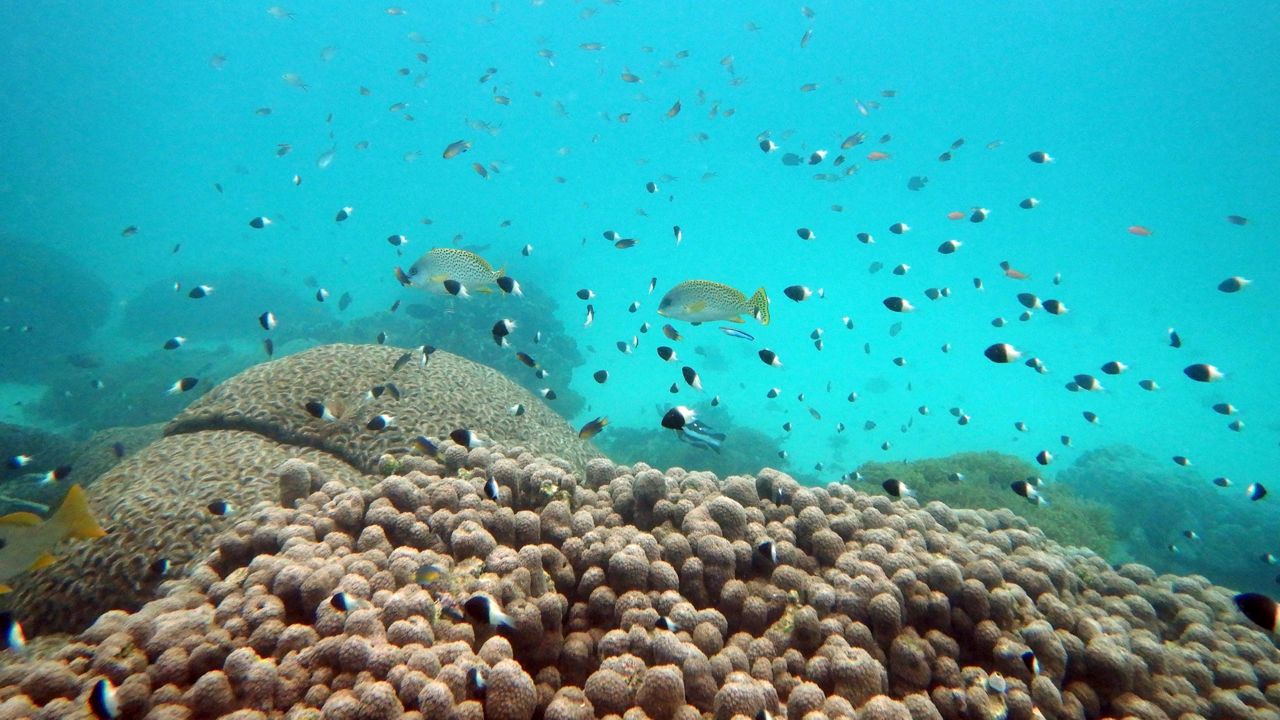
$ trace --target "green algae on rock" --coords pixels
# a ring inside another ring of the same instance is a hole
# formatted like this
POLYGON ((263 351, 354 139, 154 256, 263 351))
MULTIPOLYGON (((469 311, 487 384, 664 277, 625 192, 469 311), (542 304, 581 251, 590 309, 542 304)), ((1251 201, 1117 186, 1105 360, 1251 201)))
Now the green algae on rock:
POLYGON ((1106 558, 1114 548, 1116 537, 1111 508, 1093 500, 1083 498, 1070 487, 1058 482, 1046 491, 1051 503, 1044 506, 1032 505, 1009 490, 1011 483, 1038 475, 1038 471, 1030 464, 1016 457, 989 451, 959 453, 951 456, 893 463, 869 462, 859 468, 867 483, 877 486, 886 478, 898 478, 914 490, 922 504, 935 499, 955 508, 991 509, 1006 508, 1040 528, 1047 537, 1065 545, 1087 547, 1106 558), (948 476, 956 472, 964 474, 964 480, 950 481, 948 476))

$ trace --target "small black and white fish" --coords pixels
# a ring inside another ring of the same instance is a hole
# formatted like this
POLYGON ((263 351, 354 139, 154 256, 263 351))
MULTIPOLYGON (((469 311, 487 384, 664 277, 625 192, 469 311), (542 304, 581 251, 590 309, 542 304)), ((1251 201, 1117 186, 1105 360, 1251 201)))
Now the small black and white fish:
POLYGON ((1280 606, 1271 598, 1258 593, 1246 592, 1234 596, 1233 601, 1242 614, 1249 620, 1270 633, 1275 633, 1280 630, 1280 606))
POLYGON ((1078 374, 1073 377, 1074 384, 1080 389, 1088 391, 1101 391, 1103 387, 1100 381, 1094 376, 1087 374, 1078 374))
POLYGON ((158 558, 149 565, 149 569, 153 575, 162 576, 167 575, 172 568, 172 564, 170 560, 166 558, 158 558))
POLYGON ((339 591, 330 597, 329 602, 330 606, 341 612, 348 612, 358 607, 359 601, 354 597, 343 591, 339 591))
POLYGON ((775 367, 781 367, 782 363, 775 352, 767 348, 764 348, 758 351, 758 355, 765 364, 775 367))
POLYGON ((588 304, 586 308, 586 312, 585 319, 583 325, 584 327, 588 327, 593 324, 595 314, 593 304, 588 304))
POLYGON ((486 594, 481 593, 472 596, 463 603, 463 608, 467 615, 474 621, 496 627, 502 628, 515 629, 515 622, 513 618, 502 611, 495 599, 486 594))
POLYGON ((366 423, 366 429, 373 431, 382 431, 394 425, 394 416, 384 413, 375 416, 366 423))
POLYGON ((808 299, 812 295, 812 291, 804 285, 793 285, 785 288, 783 292, 786 297, 796 302, 801 302, 808 299))
POLYGON ((71 465, 60 465, 54 469, 39 475, 35 481, 39 484, 47 484, 63 480, 70 476, 72 469, 71 465))
POLYGON ((778 558, 776 545, 773 540, 767 538, 758 542, 755 546, 754 550, 756 555, 772 565, 778 564, 778 558))
POLYGON ((1106 374, 1113 375, 1118 375, 1128 370, 1128 366, 1124 363, 1119 361, 1109 361, 1101 366, 1101 370, 1106 374))
POLYGON ((963 243, 961 241, 953 239, 949 239, 940 244, 937 249, 937 252, 941 254, 953 254, 960 248, 963 243))
POLYGON ((201 299, 213 294, 214 290, 213 286, 205 284, 201 284, 191 289, 188 293, 188 297, 194 299, 201 299))
POLYGON ((659 357, 663 360, 669 362, 674 362, 678 360, 678 358, 675 350, 668 346, 659 346, 656 350, 659 357))
POLYGON ((25 635, 19 622, 10 611, 0 611, 0 651, 9 650, 19 654, 25 653, 26 643, 25 635))
POLYGON ((459 428, 450 432, 449 436, 452 441, 459 445, 468 449, 479 447, 485 444, 479 437, 467 428, 459 428))
POLYGON ((196 386, 199 380, 194 377, 184 377, 175 382, 166 390, 166 394, 172 395, 187 392, 196 386))
POLYGON ((593 299, 596 297, 596 293, 590 289, 584 288, 580 289, 576 292, 576 296, 583 301, 593 299))
POLYGON ((162 347, 166 350, 174 350, 183 346, 187 339, 183 336, 174 336, 166 341, 162 347))
POLYGON ((1267 495, 1267 489, 1260 483, 1252 483, 1246 487, 1246 496, 1252 501, 1256 501, 1261 499, 1267 495))
POLYGON ((1022 353, 1008 343, 997 343, 991 345, 984 351, 984 355, 992 362, 1000 364, 1010 363, 1020 358, 1022 353))
POLYGON ((322 401, 313 400, 305 403, 303 407, 306 412, 313 417, 328 422, 336 422, 338 418, 326 406, 322 401))
POLYGON ((593 373, 593 378, 597 383, 602 384, 608 381, 609 375, 608 371, 603 369, 597 371, 593 373))
POLYGON ((20 469, 27 466, 32 460, 32 456, 24 454, 18 454, 8 458, 6 462, 6 466, 11 469, 20 469))
POLYGON ((1177 348, 1182 348, 1182 341, 1179 334, 1173 327, 1167 329, 1170 347, 1177 348))
POLYGON ((796 233, 800 239, 807 241, 815 239, 816 235, 811 229, 804 227, 796 229, 796 233))
POLYGON ((1235 293, 1241 291, 1251 283, 1251 281, 1238 276, 1233 276, 1221 281, 1217 287, 1219 291, 1226 293, 1235 293))
POLYGON ((663 427, 674 430, 678 430, 682 429, 689 423, 695 420, 696 416, 693 410, 685 406, 678 406, 669 410, 662 419, 661 424, 663 427))
POLYGON ((206 505, 206 509, 213 515, 221 517, 233 514, 234 509, 231 503, 225 500, 219 499, 213 501, 206 505))
POLYGON ((480 666, 473 666, 467 672, 466 676, 468 689, 471 695, 478 698, 482 698, 486 697, 487 691, 487 682, 480 666))
POLYGON ((550 388, 542 388, 537 391, 544 399, 549 400, 554 400, 558 397, 554 390, 550 388))
POLYGON ((517 326, 516 321, 509 319, 503 319, 496 322, 492 328, 491 333, 495 343, 500 347, 504 347, 508 344, 506 338, 517 326))
POLYGON ((1011 483, 1010 488, 1017 494, 1025 498, 1034 505, 1047 504, 1047 501, 1041 496, 1033 483, 1027 480, 1019 480, 1011 483))
POLYGON ((1028 159, 1032 162, 1038 164, 1054 163, 1054 158, 1044 151, 1034 151, 1028 154, 1028 159))
POLYGON ((911 230, 910 225, 900 222, 892 225, 888 228, 892 234, 901 235, 911 230))
POLYGON ((523 295, 520 285, 515 279, 507 275, 503 275, 494 281, 503 292, 518 297, 522 297, 523 295))
POLYGON ((259 323, 264 330, 271 331, 277 326, 277 321, 276 316, 271 311, 262 313, 259 317, 259 323))
POLYGON ((1019 207, 1023 209, 1033 209, 1039 205, 1040 201, 1033 197, 1028 197, 1019 202, 1019 207))
POLYGON ((408 238, 404 235, 400 234, 394 234, 387 237, 388 243, 396 247, 403 246, 409 242, 408 238))
POLYGON ((694 368, 685 365, 682 369, 682 374, 686 383, 691 387, 697 390, 701 391, 703 388, 699 375, 694 368))
POLYGON ((914 496, 914 491, 909 488, 906 484, 899 480, 891 478, 882 482, 882 488, 890 495, 894 497, 914 496))
POLYGON ((444 290, 450 295, 464 299, 469 299, 470 296, 465 287, 461 282, 452 278, 443 280, 444 290))
POLYGON ((898 296, 889 296, 882 301, 883 305, 888 309, 894 312, 909 312, 915 309, 913 305, 906 299, 898 296))
POLYGON ((348 206, 349 207, 343 207, 335 214, 335 222, 342 222, 346 220, 350 217, 354 210, 353 208, 348 206))
POLYGON ((249 222, 250 227, 257 229, 262 229, 270 225, 272 222, 268 217, 262 216, 252 218, 249 222))
POLYGON ((500 498, 500 488, 494 476, 489 474, 482 488, 485 497, 497 503, 500 498))
POLYGON ((87 702, 89 708, 96 720, 116 720, 121 717, 122 711, 117 696, 117 691, 109 679, 102 678, 95 683, 92 689, 87 702))
POLYGON ((655 629, 659 629, 666 630, 673 633, 679 632, 680 628, 679 624, 675 621, 666 616, 659 616, 654 624, 655 629))
POLYGON ((1032 676, 1040 675, 1040 663, 1035 653, 1031 649, 1023 652, 1020 656, 1024 666, 1030 672, 1032 676))
POLYGON ((319 302, 325 302, 330 295, 329 291, 324 288, 319 288, 315 295, 315 299, 319 302))
POLYGON ((1042 306, 1046 311, 1052 315, 1059 316, 1067 313, 1068 309, 1062 301, 1055 299, 1048 299, 1043 301, 1042 306))
POLYGON ((1035 457, 1037 463, 1043 466, 1046 466, 1052 462, 1053 458, 1052 454, 1047 450, 1041 450, 1035 457))
POLYGON ((518 403, 507 408, 507 410, 509 415, 516 416, 522 416, 526 411, 526 407, 522 404, 518 403))
POLYGON ((1212 365, 1203 363, 1188 365, 1183 371, 1186 376, 1194 381, 1207 383, 1216 381, 1221 379, 1225 376, 1219 369, 1212 365))

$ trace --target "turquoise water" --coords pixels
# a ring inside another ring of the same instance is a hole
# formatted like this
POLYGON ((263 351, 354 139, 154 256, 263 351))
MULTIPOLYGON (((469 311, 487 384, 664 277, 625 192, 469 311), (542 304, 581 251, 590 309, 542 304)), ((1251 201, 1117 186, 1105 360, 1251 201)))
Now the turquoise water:
MULTIPOLYGON (((91 350, 109 364, 154 357, 173 334, 189 339, 148 381, 160 393, 181 375, 203 375, 211 384, 262 358, 257 313, 274 309, 284 334, 300 316, 313 325, 278 348, 282 353, 337 339, 373 341, 392 301, 430 305, 447 320, 452 301, 399 287, 391 272, 433 246, 468 246, 559 305, 521 320, 513 344, 536 355, 552 373, 546 385, 582 395, 571 424, 608 414, 613 426, 662 433, 655 406, 691 405, 721 432, 756 428, 791 456, 783 466, 812 482, 835 480, 867 460, 914 459, 973 449, 997 449, 1029 460, 1049 448, 1048 478, 1084 450, 1115 443, 1135 445, 1193 482, 1230 476, 1219 513, 1251 512, 1242 487, 1271 480, 1278 455, 1275 210, 1280 135, 1275 104, 1278 17, 1269 3, 1028 4, 812 4, 812 20, 793 4, 400 3, 405 12, 296 3, 282 19, 261 3, 188 4, 147 11, 96 1, 11 7, 2 38, 0 195, 7 209, 4 236, 74 257, 84 269, 72 274, 51 259, 34 273, 44 293, 75 295, 90 271, 110 289, 76 301, 102 305, 106 319, 97 333, 48 333, 37 351, 11 330, 2 341, 8 357, 39 351, 50 372, 7 385, 4 419, 43 426, 76 425, 26 413, 33 387, 87 393, 79 375, 68 389, 61 354, 91 350), (691 277, 770 291, 774 322, 744 324, 754 343, 675 321, 684 341, 665 341, 655 309, 663 291, 691 277), (560 367, 528 340, 551 311, 586 359, 579 367, 560 367), (204 282, 219 289, 207 302, 244 320, 211 333, 185 290, 204 282), (981 350, 1004 341, 1044 360, 1050 373, 988 363, 981 350), (1071 313, 1019 321, 1018 292, 1063 299, 1071 313), (1195 361, 1215 364, 1227 377, 1209 386, 1190 382, 1180 370, 1195 361), (1076 372, 1101 376, 1104 392, 1070 394, 1063 387, 1076 372), (785 166, 783 154, 830 150, 823 164, 785 166), (908 296, 918 311, 896 316, 880 304, 885 295, 908 296), (782 295, 794 283, 826 291, 798 305, 782 295), (706 391, 698 395, 679 380, 681 364, 698 369, 706 391), (1221 294, 1217 283, 1236 274, 1254 281, 1243 293, 1221 294), (579 287, 594 290, 595 323, 585 328, 579 287), (976 206, 991 209, 984 224, 945 217, 976 206), (620 251, 601 237, 610 228, 640 243, 620 251), (777 351, 784 367, 767 367, 755 356, 761 346, 777 351), (475 147, 448 161, 441 150, 463 138, 475 147), (385 237, 402 232, 411 240, 401 258, 385 237), (1132 367, 1116 378, 1097 370, 1112 359, 1132 367), (664 364, 653 349, 672 344, 682 361, 664 364), (762 154, 756 137, 766 130, 781 148, 762 154), (1006 260, 1031 278, 1005 279, 998 264, 1006 260), (839 142, 859 130, 868 140, 845 152, 839 142), (958 137, 967 140, 947 164, 937 159, 958 137), (951 298, 929 302, 927 287, 950 287, 951 298), (333 293, 321 307, 305 277, 333 293), (614 346, 636 334, 640 347, 624 356, 614 346), (952 256, 934 250, 952 237, 964 243, 952 256), (1032 150, 1051 152, 1054 164, 1028 162, 1032 150), (1185 347, 1169 348, 1166 328, 1180 332, 1185 347), (1235 418, 1214 413, 1217 402, 1237 405, 1235 418), (960 427, 948 409, 961 407, 973 420, 960 427), (906 189, 915 174, 930 178, 921 192, 906 189), (259 214, 275 221, 263 231, 247 226, 259 214), (821 353, 809 338, 815 327, 826 331, 821 353), (348 313, 335 308, 343 291, 354 297, 348 313), (590 379, 596 368, 613 375, 603 387, 590 379), (305 90, 282 81, 285 72, 301 76, 305 90), (1156 379, 1160 392, 1139 389, 1140 378, 1156 379), (499 167, 482 180, 472 162, 499 167), (887 231, 897 221, 913 228, 901 237, 887 231), (1033 211, 1017 207, 1029 195, 1042 201, 1033 211), (880 104, 863 117, 854 102, 880 104), (156 294, 177 280, 182 293, 156 294)), ((489 323, 522 312, 515 298, 477 297, 491 319, 473 328, 476 347, 490 344, 489 323)), ((182 403, 130 392, 119 404, 156 403, 170 416, 182 403)), ((401 335, 388 342, 409 346, 432 338, 401 335)), ((4 324, 23 325, 22 314, 5 309, 4 324)), ((1261 552, 1265 537, 1241 543, 1261 552)))

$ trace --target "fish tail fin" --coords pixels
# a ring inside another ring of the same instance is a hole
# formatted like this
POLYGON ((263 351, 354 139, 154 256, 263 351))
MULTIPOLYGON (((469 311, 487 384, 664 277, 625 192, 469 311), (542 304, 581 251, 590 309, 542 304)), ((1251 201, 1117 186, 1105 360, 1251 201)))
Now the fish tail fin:
POLYGON ((752 309, 754 316, 760 321, 762 325, 768 325, 770 320, 769 300, 763 287, 759 287, 749 300, 749 304, 752 309))
POLYGON ((87 539, 102 537, 107 534, 93 516, 87 500, 87 496, 80 485, 76 484, 71 487, 61 505, 51 519, 64 527, 68 537, 87 539))

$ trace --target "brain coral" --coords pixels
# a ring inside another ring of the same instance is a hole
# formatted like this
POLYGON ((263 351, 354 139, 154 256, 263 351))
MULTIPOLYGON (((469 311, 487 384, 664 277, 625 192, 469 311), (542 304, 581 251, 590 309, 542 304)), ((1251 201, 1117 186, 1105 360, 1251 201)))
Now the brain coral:
MULTIPOLYGON (((417 434, 440 437, 461 426, 511 445, 562 458, 571 468, 599 455, 544 403, 490 369, 444 352, 434 352, 424 370, 413 364, 393 373, 392 366, 404 350, 376 345, 330 345, 251 368, 210 391, 165 427, 165 437, 129 456, 90 486, 90 505, 109 532, 108 537, 75 546, 63 561, 13 582, 17 591, 0 602, 16 611, 33 633, 80 630, 100 613, 113 608, 134 609, 153 596, 158 585, 200 558, 215 534, 240 521, 241 513, 259 501, 279 499, 277 468, 289 459, 303 459, 317 467, 316 475, 290 491, 302 498, 328 479, 367 488, 388 454, 403 453, 417 434), (302 404, 316 398, 349 408, 336 424, 308 416, 302 404), (385 392, 380 399, 362 400, 373 385, 394 382, 402 395, 398 401, 385 392), (365 428, 368 418, 384 412, 395 416, 395 426, 379 433, 365 428), (234 512, 220 518, 206 507, 216 499, 230 502, 234 512), (505 408, 520 402, 526 413, 512 417, 505 408), (153 563, 168 560, 171 570, 158 573, 153 563)), ((532 503, 548 483, 557 484, 565 469, 547 465, 517 490, 532 503)), ((85 446, 86 466, 101 467, 111 442, 127 436, 112 432, 85 446)), ((465 449, 451 445, 445 459, 467 458, 465 449)), ((143 429, 127 437, 146 437, 150 431, 143 429)))
POLYGON ((294 461, 260 495, 289 500, 259 503, 205 545, 215 548, 134 612, 108 611, 65 646, 38 648, 0 668, 0 718, 75 716, 99 678, 114 683, 125 717, 184 717, 235 712, 234 717, 467 718, 707 717, 970 718, 1243 717, 1279 720, 1280 652, 1267 635, 1238 616, 1228 591, 1199 577, 1160 576, 1137 564, 1114 569, 1090 550, 1061 547, 1009 510, 965 510, 865 494, 843 485, 804 489, 773 469, 756 475, 757 487, 790 489, 761 499, 738 493, 730 506, 714 475, 590 460, 582 476, 566 473, 561 462, 497 444, 468 451, 448 444, 454 463, 410 457, 396 474, 367 487, 350 484, 313 463, 294 461), (632 496, 638 479, 657 472, 661 498, 646 510, 632 496), (842 542, 818 556, 797 540, 802 532, 842 542), (525 493, 522 486, 554 474, 561 494, 525 493), (754 559, 752 542, 772 538, 777 562, 754 559), (641 558, 666 572, 639 577, 629 561, 641 558), (501 485, 497 503, 483 491, 490 473, 501 485), (814 530, 814 512, 821 508, 832 528, 814 530), (719 522, 731 524, 742 539, 726 539, 719 522))
POLYGON ((537 453, 560 457, 579 467, 600 454, 578 440, 567 422, 526 390, 519 387, 497 371, 443 351, 433 352, 424 369, 411 362, 397 371, 392 368, 406 349, 376 345, 338 345, 322 346, 251 368, 216 387, 176 417, 166 430, 166 435, 212 429, 245 429, 289 445, 316 447, 335 455, 366 472, 375 472, 384 453, 409 447, 415 435, 443 437, 461 426, 510 446, 524 446, 537 453), (326 423, 307 414, 302 407, 312 399, 345 411, 336 423, 326 423), (369 432, 364 425, 381 412, 394 416, 394 425, 381 432, 369 432), (400 394, 399 401, 386 391, 378 399, 365 396, 376 386, 394 383, 400 394), (508 412, 509 407, 522 403, 527 410, 517 417, 508 412))

